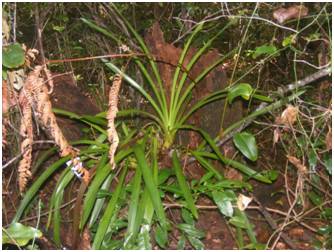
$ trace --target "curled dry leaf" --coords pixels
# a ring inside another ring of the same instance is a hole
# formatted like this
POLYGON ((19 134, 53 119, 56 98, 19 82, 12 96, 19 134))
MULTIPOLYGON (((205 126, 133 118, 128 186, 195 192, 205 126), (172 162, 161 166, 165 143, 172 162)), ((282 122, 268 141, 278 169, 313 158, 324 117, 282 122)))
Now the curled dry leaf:
MULTIPOLYGON (((52 106, 49 95, 49 91, 45 83, 48 81, 51 89, 53 85, 52 82, 49 78, 51 76, 47 69, 42 66, 36 66, 32 72, 30 72, 20 93, 20 103, 23 114, 21 120, 20 134, 25 138, 21 144, 21 150, 23 157, 19 165, 19 185, 21 193, 25 188, 27 181, 31 176, 30 168, 31 164, 32 145, 33 137, 32 114, 32 108, 33 106, 37 121, 41 124, 44 130, 53 138, 60 149, 60 154, 62 157, 71 155, 73 160, 78 155, 77 151, 70 145, 56 122, 56 118, 52 110, 52 106), (49 79, 45 82, 40 76, 41 72, 44 69, 45 76, 49 79)), ((82 167, 81 171, 89 172, 82 167)))
POLYGON ((2 82, 2 113, 3 115, 7 113, 9 109, 10 104, 9 99, 8 91, 7 82, 8 81, 4 80, 2 82))
POLYGON ((300 227, 296 227, 294 228, 293 228, 288 232, 290 237, 293 238, 298 238, 296 239, 300 238, 299 239, 303 237, 304 233, 304 229, 300 227))
POLYGON ((32 116, 32 112, 31 105, 29 101, 25 95, 22 92, 19 100, 22 113, 20 131, 21 136, 24 138, 21 144, 21 152, 23 156, 19 164, 18 168, 19 186, 20 192, 23 192, 29 179, 31 178, 31 171, 30 171, 32 159, 32 149, 33 137, 32 116))
POLYGON ((274 145, 278 142, 281 137, 282 133, 281 135, 281 132, 279 128, 276 128, 273 133, 273 143, 274 145))
POLYGON ((86 227, 83 232, 81 240, 79 245, 79 249, 82 250, 90 250, 91 248, 91 238, 89 229, 86 227))
POLYGON ((276 246, 275 247, 276 250, 286 250, 287 248, 286 244, 282 242, 277 242, 276 246))
POLYGON ((303 17, 308 15, 308 8, 302 5, 295 5, 288 8, 282 8, 278 9, 273 12, 273 18, 278 21, 277 22, 281 24, 288 20, 293 19, 300 17, 303 17))
POLYGON ((287 155, 287 157, 290 163, 292 163, 298 170, 298 172, 302 173, 306 173, 307 171, 307 170, 306 166, 303 165, 301 161, 297 158, 293 156, 287 155))
POLYGON ((242 194, 239 194, 237 201, 237 206, 239 210, 244 211, 248 206, 253 199, 250 197, 248 197, 242 194))
POLYGON ((282 124, 286 126, 292 126, 295 122, 297 118, 298 112, 298 107, 293 106, 289 104, 285 110, 282 113, 280 117, 276 118, 275 122, 278 124, 282 124))
POLYGON ((118 96, 121 85, 122 79, 120 75, 116 75, 113 80, 113 84, 109 92, 109 107, 107 115, 108 125, 108 139, 111 144, 110 147, 109 153, 110 163, 113 170, 115 168, 114 157, 117 147, 118 147, 119 139, 114 122, 118 109, 117 104, 118 106, 118 96))

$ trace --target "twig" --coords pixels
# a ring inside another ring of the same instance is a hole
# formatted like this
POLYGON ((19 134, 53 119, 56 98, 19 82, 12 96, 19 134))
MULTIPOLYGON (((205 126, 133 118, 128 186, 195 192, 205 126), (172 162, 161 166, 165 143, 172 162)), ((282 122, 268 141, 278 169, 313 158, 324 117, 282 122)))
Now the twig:
POLYGON ((42 61, 42 64, 45 65, 45 56, 43 47, 42 38, 42 26, 40 20, 38 5, 38 3, 36 3, 35 8, 35 21, 37 36, 37 41, 41 57, 42 61))
MULTIPOLYGON (((253 200, 257 203, 259 207, 258 209, 264 217, 270 226, 273 230, 277 230, 279 228, 275 221, 271 216, 269 212, 264 208, 259 200, 253 195, 252 196, 253 200)), ((284 233, 281 233, 281 236, 284 241, 290 248, 295 250, 298 249, 288 235, 284 233)))
MULTIPOLYGON (((22 153, 21 153, 16 156, 12 158, 12 159, 2 166, 2 170, 3 170, 9 166, 11 164, 21 157, 24 154, 22 153)), ((34 141, 33 144, 39 144, 43 143, 41 144, 50 143, 56 143, 52 140, 40 140, 38 141, 34 141)))
POLYGON ((331 63, 329 63, 323 66, 317 66, 313 64, 310 63, 310 62, 303 60, 292 60, 295 62, 303 63, 307 65, 311 66, 311 67, 316 69, 319 70, 323 69, 329 66, 331 63))
MULTIPOLYGON (((298 33, 298 31, 294 29, 281 25, 278 24, 270 20, 256 16, 249 16, 231 15, 225 15, 223 14, 216 17, 202 21, 204 23, 217 20, 222 18, 225 17, 232 18, 249 19, 253 19, 263 21, 268 23, 279 28, 291 31, 295 33, 298 33)), ((188 20, 182 19, 178 17, 174 17, 174 19, 178 19, 179 20, 194 23, 198 23, 192 20, 188 20)))
POLYGON ((297 89, 303 87, 312 82, 330 74, 331 72, 331 66, 329 66, 325 68, 299 81, 289 84, 284 88, 283 89, 283 94, 297 89))
MULTIPOLYGON (((24 219, 23 219, 19 222, 25 222, 33 220, 43 216, 45 216, 51 213, 56 211, 57 210, 58 210, 58 208, 50 211, 49 210, 43 213, 41 213, 38 217, 37 215, 35 216, 28 217, 24 219)), ((69 201, 70 202, 65 203, 59 207, 59 209, 61 209, 75 202, 76 200, 76 198, 73 199, 69 201)))
POLYGON ((112 58, 122 58, 138 56, 145 56, 145 54, 141 53, 131 53, 127 54, 112 54, 106 55, 94 56, 78 58, 63 59, 55 60, 49 60, 45 63, 50 64, 55 63, 70 62, 85 61, 95 59, 112 58))

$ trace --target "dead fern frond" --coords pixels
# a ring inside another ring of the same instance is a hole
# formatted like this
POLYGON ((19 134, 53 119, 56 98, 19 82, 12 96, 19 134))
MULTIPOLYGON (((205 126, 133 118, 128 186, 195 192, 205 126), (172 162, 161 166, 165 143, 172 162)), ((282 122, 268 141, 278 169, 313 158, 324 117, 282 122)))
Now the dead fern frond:
MULTIPOLYGON (((62 157, 71 155, 72 160, 78 155, 77 151, 70 145, 56 122, 56 118, 52 110, 52 106, 49 95, 53 88, 53 84, 50 72, 46 68, 45 66, 36 66, 32 72, 27 77, 20 95, 20 103, 22 110, 21 129, 21 133, 24 138, 21 144, 21 151, 23 155, 23 159, 20 161, 19 168, 19 185, 21 193, 24 190, 28 180, 31 176, 30 168, 31 164, 33 136, 32 113, 33 111, 38 122, 50 137, 54 139, 60 150, 60 154, 62 157), (45 82, 40 76, 43 69, 47 79, 45 82), (50 92, 44 83, 48 82, 50 88, 50 92)), ((81 170, 85 170, 85 179, 88 180, 87 176, 88 172, 82 166, 81 170)))
POLYGON ((33 94, 36 106, 37 117, 44 130, 53 138, 60 149, 60 153, 62 157, 69 155, 75 156, 76 152, 70 145, 67 140, 64 136, 56 121, 56 118, 52 110, 52 106, 48 92, 48 90, 42 78, 37 79, 39 80, 33 83, 33 94))
POLYGON ((31 171, 30 171, 32 159, 32 151, 33 137, 32 116, 32 112, 31 105, 28 100, 26 96, 22 93, 19 100, 22 113, 20 131, 21 136, 24 138, 21 144, 21 152, 23 157, 19 164, 18 170, 19 176, 19 186, 20 192, 23 192, 26 186, 27 182, 31 177, 31 171))
POLYGON ((119 143, 119 139, 114 122, 115 119, 118 111, 118 98, 119 92, 121 85, 122 79, 120 75, 115 75, 115 76, 113 80, 113 84, 109 92, 109 109, 107 114, 108 126, 108 139, 111 144, 109 151, 109 152, 110 163, 113 170, 115 167, 114 156, 119 143))

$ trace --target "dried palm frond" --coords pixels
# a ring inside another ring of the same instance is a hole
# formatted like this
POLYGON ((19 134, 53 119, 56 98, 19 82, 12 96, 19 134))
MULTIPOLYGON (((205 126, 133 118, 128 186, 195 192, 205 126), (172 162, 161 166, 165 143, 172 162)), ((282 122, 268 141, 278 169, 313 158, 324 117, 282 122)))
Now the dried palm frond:
POLYGON ((109 152, 110 163, 113 170, 115 167, 114 157, 117 147, 118 147, 119 139, 115 126, 114 121, 116 117, 118 110, 118 96, 121 85, 122 79, 120 75, 116 75, 113 80, 113 84, 109 92, 109 109, 107 114, 108 126, 108 139, 111 144, 109 152))
POLYGON ((19 176, 19 186, 20 192, 23 192, 26 186, 27 182, 31 177, 31 171, 30 171, 32 159, 32 151, 33 135, 32 116, 32 112, 31 105, 28 100, 27 97, 21 94, 19 100, 22 113, 20 131, 21 136, 25 138, 23 140, 21 143, 21 152, 23 157, 19 164, 18 170, 19 176))
MULTIPOLYGON (((56 121, 56 118, 52 110, 52 106, 49 95, 53 89, 53 84, 50 72, 46 68, 45 66, 36 66, 32 72, 27 77, 20 95, 23 114, 21 122, 21 133, 25 138, 21 144, 21 150, 23 154, 23 158, 20 163, 19 170, 19 180, 20 190, 23 191, 28 180, 31 176, 30 168, 31 164, 32 144, 33 139, 32 116, 33 111, 38 122, 50 137, 54 139, 60 150, 60 154, 62 157, 71 155, 73 161, 78 154, 78 153, 68 142, 58 125, 56 121), (47 79, 45 82, 40 76, 43 69, 47 79), (50 88, 50 92, 44 83, 48 82, 50 88)), ((89 181, 87 177, 88 172, 85 169, 85 180, 89 181)))

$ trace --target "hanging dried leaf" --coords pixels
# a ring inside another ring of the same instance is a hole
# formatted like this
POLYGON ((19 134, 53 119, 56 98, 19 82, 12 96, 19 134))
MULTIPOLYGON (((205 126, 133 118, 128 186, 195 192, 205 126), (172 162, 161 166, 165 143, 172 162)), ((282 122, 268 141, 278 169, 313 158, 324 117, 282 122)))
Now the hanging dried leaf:
MULTIPOLYGON (((51 75, 47 69, 41 66, 36 66, 32 72, 28 76, 21 92, 20 96, 20 100, 23 113, 21 124, 21 133, 25 138, 21 145, 21 150, 23 154, 23 158, 20 163, 19 168, 19 182, 20 190, 23 191, 28 180, 31 176, 30 170, 33 135, 32 126, 32 111, 34 111, 37 121, 41 124, 43 128, 54 140, 60 149, 60 154, 62 157, 71 155, 74 164, 76 165, 76 160, 75 158, 78 154, 76 150, 70 145, 64 136, 56 121, 56 118, 52 110, 52 106, 49 95, 49 91, 44 82, 48 82, 51 90, 53 89, 53 83, 51 77, 51 75), (46 75, 48 80, 44 81, 40 76, 42 69, 46 75)), ((77 173, 87 184, 89 181, 89 172, 81 166, 79 171, 77 173)))
POLYGON ((286 126, 292 126, 295 122, 297 118, 298 112, 298 107, 295 107, 289 104, 285 110, 283 112, 280 117, 276 118, 275 122, 278 124, 282 124, 286 126))
POLYGON ((8 122, 7 113, 9 109, 9 101, 8 92, 7 83, 4 79, 2 82, 2 116, 3 114, 2 123, 2 142, 3 150, 7 144, 6 139, 7 132, 6 127, 8 122))
POLYGON ((32 159, 32 150, 33 136, 32 117, 32 113, 31 104, 22 92, 19 100, 22 113, 20 131, 21 136, 25 138, 23 140, 21 143, 21 152, 23 157, 19 164, 18 168, 19 178, 19 186, 20 192, 23 192, 26 186, 27 182, 31 177, 31 171, 30 171, 32 159))
POLYGON ((306 166, 303 165, 301 161, 297 158, 293 156, 287 155, 287 157, 290 163, 291 163, 297 168, 299 173, 306 173, 307 171, 307 170, 306 166))
POLYGON ((31 67, 32 63, 35 62, 36 58, 36 57, 39 53, 39 51, 37 49, 31 48, 28 49, 25 45, 26 44, 23 44, 23 48, 25 51, 25 62, 26 66, 31 67))
POLYGON ((282 8, 278 9, 273 12, 273 18, 275 19, 281 24, 288 20, 306 16, 308 15, 308 8, 302 5, 296 6, 298 5, 295 5, 288 8, 282 8))
POLYGON ((121 76, 116 74, 113 80, 113 84, 109 92, 109 109, 107 114, 108 126, 108 139, 111 144, 109 152, 110 163, 113 170, 115 167, 114 157, 117 147, 118 147, 119 139, 115 126, 114 121, 115 120, 118 109, 117 104, 118 106, 118 96, 122 80, 121 76))
POLYGON ((23 90, 27 90, 26 95, 28 95, 28 99, 32 99, 32 103, 35 107, 36 117, 48 134, 49 133, 59 147, 62 157, 69 155, 76 156, 76 151, 69 144, 64 136, 61 131, 56 121, 56 118, 52 110, 52 105, 48 94, 48 90, 42 78, 39 77, 40 74, 43 67, 38 65, 34 70, 28 77, 23 90))

